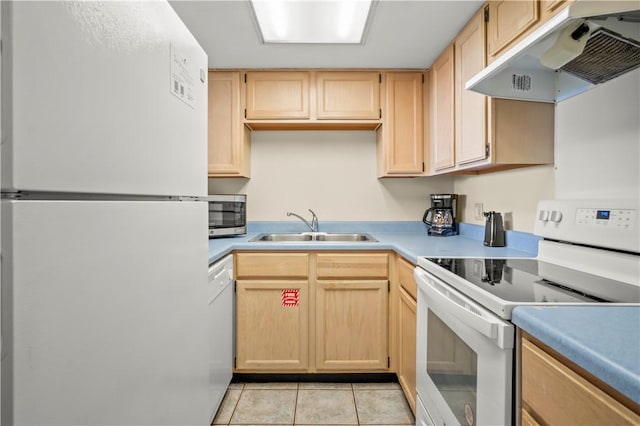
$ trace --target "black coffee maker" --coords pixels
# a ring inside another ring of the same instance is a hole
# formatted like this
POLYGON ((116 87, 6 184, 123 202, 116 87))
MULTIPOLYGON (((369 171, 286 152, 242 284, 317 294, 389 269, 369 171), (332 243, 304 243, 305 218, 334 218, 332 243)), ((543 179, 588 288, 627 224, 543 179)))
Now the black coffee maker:
POLYGON ((449 236, 458 234, 458 226, 456 217, 457 211, 457 200, 458 196, 455 194, 431 194, 431 207, 425 211, 423 218, 423 222, 428 225, 428 235, 441 236, 449 236))

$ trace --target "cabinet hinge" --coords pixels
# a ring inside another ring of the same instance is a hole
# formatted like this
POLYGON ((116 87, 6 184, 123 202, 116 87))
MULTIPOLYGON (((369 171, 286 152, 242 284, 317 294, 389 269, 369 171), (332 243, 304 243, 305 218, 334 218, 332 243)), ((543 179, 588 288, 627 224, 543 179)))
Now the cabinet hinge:
POLYGON ((490 153, 490 146, 487 144, 485 147, 485 158, 489 157, 490 153))
POLYGON ((426 163, 422 162, 422 171, 424 174, 425 170, 425 164, 426 163))
POLYGON ((234 369, 237 368, 236 357, 234 357, 233 364, 234 369))
POLYGON ((390 357, 389 358, 388 356, 387 361, 388 359, 387 368, 390 368, 390 357))
POLYGON ((245 107, 244 112, 244 117, 246 120, 247 116, 247 110, 245 107))
POLYGON ((489 22, 489 9, 487 6, 484 10, 484 20, 485 22, 489 22))
POLYGON ((388 292, 390 292, 390 281, 387 281, 388 285, 388 292))
POLYGON ((244 83, 247 83, 247 75, 245 72, 244 77, 244 83))
POLYGON ((234 293, 237 293, 237 282, 234 281, 234 293))
POLYGON ((421 75, 422 79, 422 84, 426 83, 425 82, 425 78, 424 74, 421 75))
POLYGON ((382 116, 381 107, 379 110, 379 117, 381 120, 382 116))
POLYGON ((380 72, 379 74, 379 84, 383 83, 382 82, 382 76, 380 72))

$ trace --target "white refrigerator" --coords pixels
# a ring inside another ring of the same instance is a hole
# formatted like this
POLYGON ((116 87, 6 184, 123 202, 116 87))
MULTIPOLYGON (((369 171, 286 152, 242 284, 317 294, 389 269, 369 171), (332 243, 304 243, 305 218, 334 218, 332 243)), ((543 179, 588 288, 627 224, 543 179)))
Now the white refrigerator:
POLYGON ((1 2, 2 55, 1 60, 2 98, 1 201, 1 413, 3 425, 206 425, 212 417, 208 386, 207 300, 208 270, 207 204, 194 198, 207 195, 207 56, 167 2, 1 2))

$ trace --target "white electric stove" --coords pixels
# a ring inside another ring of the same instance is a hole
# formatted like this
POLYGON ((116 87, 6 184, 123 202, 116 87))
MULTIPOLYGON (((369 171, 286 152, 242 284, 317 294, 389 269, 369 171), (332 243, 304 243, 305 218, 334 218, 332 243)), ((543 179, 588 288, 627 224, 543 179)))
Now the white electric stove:
POLYGON ((509 321, 513 307, 525 305, 589 305, 593 304, 640 305, 640 251, 639 200, 630 200, 555 200, 539 202, 534 233, 542 238, 537 258, 473 258, 459 257, 437 258, 419 258, 415 274, 418 286, 417 363, 417 390, 418 396, 417 425, 440 425, 515 424, 513 397, 515 329, 509 321))

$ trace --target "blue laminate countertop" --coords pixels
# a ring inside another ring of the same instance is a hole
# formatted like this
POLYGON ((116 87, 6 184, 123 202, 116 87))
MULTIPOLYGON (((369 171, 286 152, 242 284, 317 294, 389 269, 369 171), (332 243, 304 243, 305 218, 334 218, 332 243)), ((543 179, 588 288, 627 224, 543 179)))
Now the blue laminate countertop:
POLYGON ((254 243, 248 241, 260 233, 287 232, 307 232, 303 224, 294 222, 259 222, 249 224, 247 235, 237 237, 209 239, 209 264, 234 250, 393 250, 415 264, 419 256, 443 257, 450 256, 495 257, 534 257, 537 253, 537 242, 539 238, 529 234, 507 230, 507 247, 485 247, 482 242, 483 234, 483 226, 460 224, 460 235, 446 237, 428 236, 423 222, 320 222, 320 232, 368 233, 378 240, 378 242, 337 243, 329 242, 266 242, 254 243))
POLYGON ((558 306, 540 307, 524 306, 514 308, 511 321, 522 329, 631 399, 640 405, 640 306, 610 306, 603 305, 591 307, 585 306, 578 307, 558 306))

